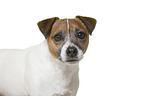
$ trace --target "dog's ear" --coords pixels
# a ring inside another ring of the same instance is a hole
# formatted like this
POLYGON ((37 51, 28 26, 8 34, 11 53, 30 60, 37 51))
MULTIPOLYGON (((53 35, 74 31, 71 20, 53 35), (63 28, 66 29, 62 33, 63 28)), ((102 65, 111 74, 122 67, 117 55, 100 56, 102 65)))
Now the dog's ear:
POLYGON ((38 26, 40 30, 43 34, 45 37, 46 40, 49 35, 50 35, 51 29, 56 20, 60 18, 56 17, 53 17, 55 18, 46 19, 39 22, 38 21, 38 26))
POLYGON ((92 32, 94 29, 97 21, 93 18, 81 16, 76 16, 76 18, 80 19, 84 24, 86 27, 90 35, 92 34, 92 32))

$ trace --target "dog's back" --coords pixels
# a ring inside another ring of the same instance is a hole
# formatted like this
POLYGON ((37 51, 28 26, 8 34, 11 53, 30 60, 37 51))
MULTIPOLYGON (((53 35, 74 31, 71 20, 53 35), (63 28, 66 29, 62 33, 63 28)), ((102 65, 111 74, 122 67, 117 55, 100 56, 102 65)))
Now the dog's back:
MULTIPOLYGON (((45 62, 42 60, 45 58, 47 59, 50 57, 46 55, 50 54, 49 53, 46 41, 45 41, 40 44, 26 49, 6 50, 8 49, 0 50, 0 95, 9 96, 29 96, 31 92, 33 94, 35 95, 31 95, 33 96, 37 96, 35 94, 38 94, 34 91, 35 89, 34 85, 38 84, 38 82, 36 83, 35 80, 38 80, 37 77, 39 78, 39 73, 45 74, 43 72, 39 72, 40 66, 44 68, 41 68, 44 70, 45 68, 47 70, 46 66, 43 66, 42 62, 45 62), (44 58, 42 57, 45 56, 47 57, 44 57, 44 58), (30 83, 31 81, 31 85, 30 83), (33 84, 34 82, 35 84, 33 84)), ((47 64, 48 66, 50 65, 48 64, 47 64)))
POLYGON ((38 71, 34 69, 39 69, 40 68, 36 65, 43 63, 41 62, 43 61, 38 58, 43 57, 41 54, 43 54, 43 55, 48 53, 48 49, 46 43, 47 45, 46 41, 45 41, 40 44, 26 49, 19 49, 13 50, 15 49, 10 50, 6 49, 1 49, 0 52, 0 95, 9 96, 29 96, 30 90, 30 86, 32 87, 30 84, 29 86, 29 82, 33 83, 34 81, 32 80, 33 76, 34 78, 39 75, 38 74, 39 72, 37 74, 35 72, 38 71), (31 71, 35 71, 34 70, 36 71, 34 72, 31 71), (47 52, 44 51, 46 50, 47 52))

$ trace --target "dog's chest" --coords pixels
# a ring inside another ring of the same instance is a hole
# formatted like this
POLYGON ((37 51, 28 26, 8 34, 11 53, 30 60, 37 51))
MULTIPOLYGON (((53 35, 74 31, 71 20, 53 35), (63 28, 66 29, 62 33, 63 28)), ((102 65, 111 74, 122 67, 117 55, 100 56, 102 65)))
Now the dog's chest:
POLYGON ((42 75, 40 75, 41 77, 39 78, 41 82, 39 84, 39 88, 38 86, 40 93, 38 93, 42 96, 46 96, 45 95, 47 96, 49 94, 51 96, 75 96, 76 92, 77 92, 79 80, 78 79, 78 69, 68 68, 63 68, 65 69, 58 67, 60 68, 52 67, 54 68, 50 68, 49 73, 48 71, 49 75, 48 74, 46 78, 43 73, 43 77, 42 75))

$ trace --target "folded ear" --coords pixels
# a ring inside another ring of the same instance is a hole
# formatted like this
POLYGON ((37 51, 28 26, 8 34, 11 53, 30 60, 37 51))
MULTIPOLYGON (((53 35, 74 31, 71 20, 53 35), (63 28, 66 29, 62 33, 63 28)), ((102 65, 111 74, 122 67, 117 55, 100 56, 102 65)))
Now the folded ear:
POLYGON ((81 16, 76 16, 76 18, 80 19, 84 24, 86 27, 90 35, 92 34, 92 32, 94 29, 97 21, 93 18, 81 16))
POLYGON ((50 35, 51 29, 56 20, 60 18, 57 17, 53 17, 55 18, 46 19, 39 22, 38 21, 38 26, 40 30, 45 37, 46 40, 49 35, 50 35))

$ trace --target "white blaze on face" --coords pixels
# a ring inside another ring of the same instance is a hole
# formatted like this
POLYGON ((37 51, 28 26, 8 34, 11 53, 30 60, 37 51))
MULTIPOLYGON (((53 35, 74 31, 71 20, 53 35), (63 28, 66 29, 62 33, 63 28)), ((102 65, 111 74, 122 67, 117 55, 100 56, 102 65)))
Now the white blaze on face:
POLYGON ((76 57, 72 59, 79 60, 83 58, 83 51, 81 49, 80 50, 78 46, 71 42, 70 38, 69 29, 69 21, 67 18, 67 32, 68 34, 66 43, 64 44, 61 50, 60 56, 62 61, 64 62, 67 61, 68 57, 67 53, 66 52, 67 48, 70 47, 75 47, 76 48, 78 52, 76 57))

